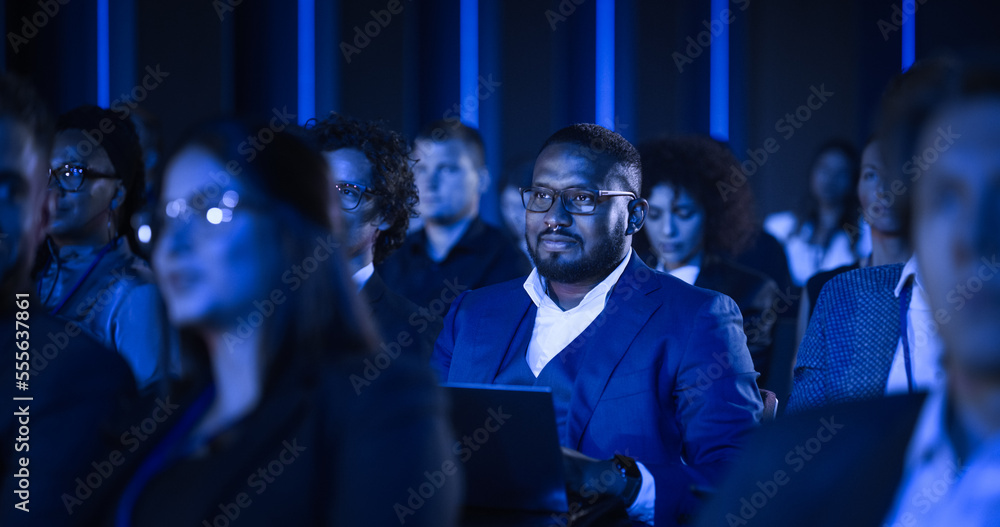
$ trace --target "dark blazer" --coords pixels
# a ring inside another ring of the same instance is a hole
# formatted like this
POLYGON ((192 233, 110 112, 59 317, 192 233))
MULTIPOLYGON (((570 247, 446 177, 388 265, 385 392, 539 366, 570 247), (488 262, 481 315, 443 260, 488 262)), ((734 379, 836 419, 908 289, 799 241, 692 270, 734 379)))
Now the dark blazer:
POLYGON ((833 403, 882 397, 900 335, 899 300, 893 292, 901 276, 904 263, 858 269, 839 275, 830 280, 821 291, 798 353, 794 370, 794 384, 787 410, 792 413, 833 403))
POLYGON ((29 321, 31 366, 27 392, 16 391, 14 383, 15 363, 15 321, 13 316, 0 316, 0 342, 5 353, 0 368, 5 383, 4 396, 0 401, 0 441, 3 445, 0 460, 2 475, 0 502, 0 525, 27 525, 66 526, 89 525, 102 500, 113 489, 108 480, 119 476, 109 459, 106 439, 118 440, 111 425, 137 397, 134 378, 128 365, 118 353, 105 348, 85 335, 76 323, 50 317, 42 313, 40 302, 32 298, 29 321), (13 508, 21 500, 14 492, 20 479, 14 477, 22 456, 28 457, 29 487, 28 513, 13 508), (15 444, 21 417, 25 418, 28 429, 27 450, 15 451, 15 444), (33 396, 33 401, 13 401, 13 397, 33 396), (28 416, 16 415, 22 409, 27 409, 28 416), (81 485, 75 480, 87 481, 90 476, 90 484, 81 485))
MULTIPOLYGON (((782 291, 789 290, 793 285, 788 265, 788 261, 784 247, 773 235, 761 229, 752 245, 734 258, 735 263, 760 271, 773 280, 782 291)), ((791 315, 785 316, 794 316, 794 309, 791 315)))
POLYGON ((733 263, 712 255, 706 255, 694 285, 723 293, 734 300, 739 308, 743 319, 743 326, 747 339, 747 346, 753 360, 755 370, 761 374, 757 385, 766 386, 771 358, 774 328, 778 313, 774 305, 779 293, 775 282, 762 273, 741 265, 733 263))
POLYGON ((901 481, 906 452, 925 398, 923 393, 832 406, 782 418, 761 428, 753 436, 726 482, 706 504, 696 524, 703 527, 740 526, 882 527, 901 481))
MULTIPOLYGON (((415 525, 433 527, 455 525, 463 479, 452 454, 450 433, 443 396, 428 368, 404 353, 367 385, 354 385, 351 378, 362 375, 371 360, 365 356, 334 358, 319 366, 300 364, 279 376, 253 412, 200 450, 181 456, 174 455, 145 485, 137 485, 138 475, 122 495, 139 489, 138 499, 132 511, 132 526, 197 526, 229 523, 217 517, 239 517, 232 525, 257 526, 293 525, 384 526, 415 525), (408 491, 419 488, 426 496, 413 498, 408 491), (434 492, 426 498, 428 485, 434 492)), ((190 416, 195 423, 200 416, 197 403, 185 406, 178 423, 190 416)), ((161 449, 171 444, 183 448, 185 441, 172 443, 161 435, 152 441, 161 449)), ((158 454, 155 450, 146 458, 148 464, 158 454)), ((179 423, 170 431, 185 429, 179 423)))
POLYGON ((442 262, 435 262, 428 257, 427 249, 429 244, 425 231, 421 230, 410 234, 401 246, 376 267, 389 288, 438 316, 443 316, 451 303, 460 292, 502 282, 529 273, 531 266, 519 248, 508 240, 504 232, 476 218, 471 222, 466 231, 442 262))
POLYGON ((361 293, 368 303, 381 340, 383 349, 392 348, 397 344, 402 352, 411 353, 426 361, 430 359, 435 341, 440 331, 442 320, 426 309, 421 310, 416 304, 389 289, 376 271, 361 289, 361 293))
MULTIPOLYGON (((586 352, 573 386, 567 423, 568 447, 604 460, 623 452, 643 463, 654 477, 656 486, 655 523, 658 527, 674 525, 696 505, 689 486, 716 482, 750 430, 760 420, 762 406, 750 357, 745 345, 739 312, 734 302, 723 295, 688 285, 679 279, 650 270, 634 253, 613 290, 601 315, 583 332, 590 335, 580 349, 566 349, 561 353, 586 352)), ((524 279, 519 279, 464 293, 455 301, 437 341, 432 362, 443 380, 454 382, 494 383, 507 354, 524 357, 538 310, 523 288, 524 279)))

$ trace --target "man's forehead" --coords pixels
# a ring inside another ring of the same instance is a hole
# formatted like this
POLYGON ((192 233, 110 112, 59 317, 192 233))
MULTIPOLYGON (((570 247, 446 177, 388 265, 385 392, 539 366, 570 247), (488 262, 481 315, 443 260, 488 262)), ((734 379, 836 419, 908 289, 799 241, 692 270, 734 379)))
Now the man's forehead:
POLYGON ((449 153, 455 155, 466 152, 468 148, 465 142, 459 138, 451 138, 436 140, 425 138, 421 138, 414 141, 414 149, 418 151, 432 151, 444 153, 449 153))
POLYGON ((370 185, 372 178, 372 164, 361 150, 353 147, 346 147, 324 153, 331 175, 338 180, 366 185, 370 185))
POLYGON ((580 145, 565 143, 558 143, 546 147, 539 155, 536 161, 533 173, 533 180, 557 178, 561 180, 576 180, 579 184, 598 185, 603 185, 609 175, 614 163, 611 157, 580 145))

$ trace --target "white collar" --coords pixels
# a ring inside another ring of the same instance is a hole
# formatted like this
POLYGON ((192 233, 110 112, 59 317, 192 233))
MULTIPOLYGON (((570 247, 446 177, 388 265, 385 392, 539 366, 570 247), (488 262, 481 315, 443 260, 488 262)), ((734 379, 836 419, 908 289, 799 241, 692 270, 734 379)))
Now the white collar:
POLYGON ((352 275, 352 279, 357 287, 359 292, 367 282, 374 274, 374 267, 373 263, 370 263, 360 269, 352 275))
POLYGON ((687 264, 673 270, 666 270, 662 263, 657 266, 657 271, 665 272, 673 276, 682 280, 690 285, 694 285, 700 272, 703 252, 699 252, 694 258, 691 258, 687 264))
MULTIPOLYGON (((630 260, 632 253, 631 249, 621 263, 603 280, 587 293, 581 302, 576 307, 564 311, 571 312, 586 307, 598 301, 603 303, 613 287, 622 275, 630 260)), ((546 293, 546 280, 539 275, 536 267, 530 273, 524 284, 524 288, 536 306, 540 308, 547 307, 562 310, 546 293)))
POLYGON ((919 271, 916 257, 914 254, 906 263, 903 268, 901 276, 894 290, 894 295, 898 298, 912 277, 914 281, 914 286, 922 289, 922 280, 919 276, 919 271))

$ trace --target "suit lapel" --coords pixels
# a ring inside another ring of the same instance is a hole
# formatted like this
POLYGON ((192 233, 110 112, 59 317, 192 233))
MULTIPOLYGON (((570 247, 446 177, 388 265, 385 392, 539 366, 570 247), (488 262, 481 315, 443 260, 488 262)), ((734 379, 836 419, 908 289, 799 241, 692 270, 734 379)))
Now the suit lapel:
POLYGON ((588 343, 578 348, 571 343, 567 350, 579 350, 584 354, 574 387, 567 424, 568 443, 578 449, 596 407, 612 375, 638 334, 661 304, 660 300, 648 295, 659 288, 658 281, 653 280, 654 274, 633 252, 629 263, 615 287, 602 312, 578 339, 587 339, 588 343))
POLYGON ((361 293, 364 299, 366 299, 372 311, 375 311, 386 290, 386 285, 376 270, 361 289, 361 293))
POLYGON ((497 296, 487 299, 481 314, 476 321, 472 342, 479 344, 469 351, 469 360, 465 365, 464 372, 459 378, 468 379, 469 382, 490 384, 494 383, 504 364, 516 356, 518 346, 523 345, 522 351, 526 348, 534 323, 536 308, 528 295, 519 287, 513 286, 497 296))
POLYGON ((891 290, 864 291, 859 295, 854 314, 856 318, 853 353, 848 379, 850 384, 850 393, 855 397, 867 398, 880 397, 884 394, 886 383, 898 342, 900 329, 898 314, 898 300, 891 290))

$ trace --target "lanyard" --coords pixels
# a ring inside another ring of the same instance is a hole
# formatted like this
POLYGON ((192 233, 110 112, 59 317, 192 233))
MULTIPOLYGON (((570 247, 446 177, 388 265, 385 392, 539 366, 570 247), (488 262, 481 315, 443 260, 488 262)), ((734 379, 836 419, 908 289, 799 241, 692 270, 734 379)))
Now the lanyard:
POLYGON ((907 315, 912 296, 913 283, 911 280, 900 293, 900 336, 903 350, 905 369, 907 377, 908 392, 913 393, 915 388, 914 385, 913 370, 910 349, 908 339, 908 319, 907 315))
MULTIPOLYGON (((58 305, 48 313, 52 316, 55 316, 75 293, 105 255, 112 247, 116 243, 113 241, 107 244, 100 250, 95 258, 84 274, 80 277, 58 305)), ((58 273, 53 279, 53 287, 55 287, 55 282, 58 278, 58 273)))

